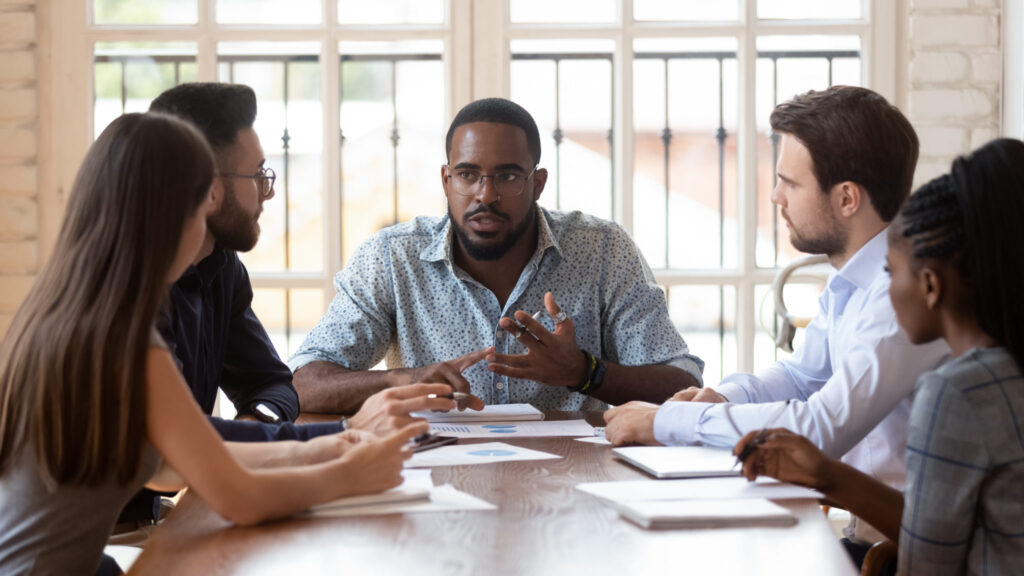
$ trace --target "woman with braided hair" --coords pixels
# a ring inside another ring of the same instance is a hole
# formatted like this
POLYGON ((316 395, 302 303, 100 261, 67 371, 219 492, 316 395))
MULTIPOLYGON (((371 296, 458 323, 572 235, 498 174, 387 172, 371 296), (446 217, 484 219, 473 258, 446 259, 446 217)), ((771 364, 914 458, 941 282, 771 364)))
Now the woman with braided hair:
POLYGON ((816 488, 899 543, 898 567, 901 574, 1013 574, 1024 566, 1024 336, 1024 142, 1001 138, 954 162, 950 173, 928 182, 910 197, 889 230, 888 270, 891 275, 890 296, 898 321, 914 344, 945 338, 956 357, 949 363, 920 377, 916 386, 907 444, 907 482, 903 493, 826 456, 807 440, 782 429, 771 430, 758 445, 753 433, 743 438, 734 449, 739 453, 750 442, 758 447, 744 462, 743 474, 751 481, 760 474, 816 488))

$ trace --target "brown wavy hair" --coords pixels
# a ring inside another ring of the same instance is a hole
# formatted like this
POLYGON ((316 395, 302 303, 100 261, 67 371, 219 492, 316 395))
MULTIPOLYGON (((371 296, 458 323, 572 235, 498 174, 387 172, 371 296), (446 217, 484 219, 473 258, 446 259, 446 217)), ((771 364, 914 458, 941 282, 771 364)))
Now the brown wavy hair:
POLYGON ((169 275, 187 220, 207 198, 214 173, 213 156, 204 138, 190 125, 169 115, 128 113, 113 122, 90 148, 77 174, 54 251, 14 318, 0 349, 0 476, 12 465, 21 449, 34 449, 39 472, 46 483, 96 485, 114 472, 122 485, 136 476, 146 435, 146 362, 155 318, 166 296, 169 275))
POLYGON ((850 180, 864 188, 876 213, 885 222, 892 221, 911 190, 913 176, 919 153, 919 143, 915 130, 904 115, 880 95, 866 88, 847 86, 833 86, 823 91, 811 90, 777 106, 769 118, 772 131, 793 135, 807 148, 812 160, 814 172, 822 193, 828 194, 834 185, 850 180))

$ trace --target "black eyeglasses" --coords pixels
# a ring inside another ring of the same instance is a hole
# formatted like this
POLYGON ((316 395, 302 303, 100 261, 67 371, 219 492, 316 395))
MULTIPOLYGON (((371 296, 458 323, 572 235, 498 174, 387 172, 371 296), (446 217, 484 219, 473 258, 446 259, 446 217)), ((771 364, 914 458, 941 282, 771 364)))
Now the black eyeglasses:
POLYGON ((256 174, 218 173, 218 176, 230 178, 246 178, 254 180, 261 197, 265 198, 269 197, 276 179, 276 175, 273 169, 269 168, 260 168, 256 174))
POLYGON ((476 170, 468 169, 458 169, 453 172, 450 166, 446 165, 447 178, 452 182, 454 191, 463 196, 475 196, 478 192, 478 187, 486 178, 490 178, 495 189, 500 196, 517 196, 523 193, 526 187, 526 183, 532 178, 536 171, 536 167, 528 174, 508 171, 491 174, 484 174, 476 170))

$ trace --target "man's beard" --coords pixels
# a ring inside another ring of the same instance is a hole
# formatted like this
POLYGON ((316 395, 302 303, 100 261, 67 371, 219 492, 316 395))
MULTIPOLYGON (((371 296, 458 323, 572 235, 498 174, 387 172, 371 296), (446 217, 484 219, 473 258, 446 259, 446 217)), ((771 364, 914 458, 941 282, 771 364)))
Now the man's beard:
MULTIPOLYGON (((480 261, 493 261, 502 258, 519 240, 536 220, 537 205, 535 200, 520 225, 516 227, 503 239, 495 244, 474 243, 467 232, 454 218, 449 207, 449 217, 456 236, 466 252, 472 259, 480 261)), ((483 204, 479 209, 467 214, 465 220, 482 213, 489 213, 508 220, 508 216, 483 204)))
POLYGON ((824 232, 816 236, 805 236, 798 231, 790 219, 790 241, 794 248, 801 252, 809 254, 822 254, 828 256, 832 256, 843 252, 846 244, 846 236, 844 231, 839 229, 835 217, 830 213, 823 210, 821 216, 821 221, 828 222, 824 232))
POLYGON ((217 242, 223 247, 230 250, 241 252, 246 252, 252 249, 257 243, 260 233, 258 218, 247 214, 237 200, 233 185, 225 182, 224 191, 224 198, 218 211, 214 214, 207 215, 207 225, 217 242))

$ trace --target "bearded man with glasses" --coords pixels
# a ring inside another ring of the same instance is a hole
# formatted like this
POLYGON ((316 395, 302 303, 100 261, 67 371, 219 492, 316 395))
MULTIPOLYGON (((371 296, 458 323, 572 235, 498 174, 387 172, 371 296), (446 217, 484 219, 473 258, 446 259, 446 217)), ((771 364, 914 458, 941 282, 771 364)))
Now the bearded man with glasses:
MULTIPOLYGON (((157 326, 198 404, 207 415, 212 413, 219 389, 223 389, 237 409, 238 419, 209 418, 218 433, 227 441, 250 442, 317 439, 288 452, 298 459, 318 453, 311 448, 334 442, 339 448, 359 442, 362 432, 386 434, 413 421, 410 411, 455 408, 451 399, 428 397, 450 393, 448 385, 425 385, 381 392, 356 414, 338 421, 303 425, 292 424, 300 410, 299 399, 292 385, 292 373, 280 358, 252 306, 253 292, 248 273, 237 254, 254 248, 260 236, 259 220, 265 202, 274 197, 275 172, 266 166, 263 148, 254 127, 257 108, 255 93, 246 85, 218 83, 189 83, 170 88, 153 101, 149 111, 176 116, 193 124, 204 135, 214 152, 218 171, 211 187, 206 236, 196 260, 172 286, 157 326)), ((138 544, 152 529, 153 521, 160 517, 165 504, 156 493, 145 490, 134 497, 119 519, 113 543, 138 544)), ((294 464, 287 458, 263 462, 268 467, 294 464)))
POLYGON ((383 230, 363 244, 335 280, 338 292, 328 311, 289 362, 294 371, 294 385, 306 410, 329 412, 354 412, 372 394, 421 382, 447 383, 456 391, 470 395, 461 406, 481 409, 485 404, 528 403, 547 410, 598 410, 631 400, 663 401, 681 388, 701 385, 702 361, 691 354, 669 318, 665 298, 636 245, 619 225, 578 212, 553 212, 537 206, 549 174, 539 166, 541 151, 538 128, 527 110, 508 100, 493 98, 470 103, 457 114, 446 136, 447 163, 440 168, 441 183, 447 202, 447 216, 421 217, 383 230), (369 370, 384 358, 389 370, 369 370))

